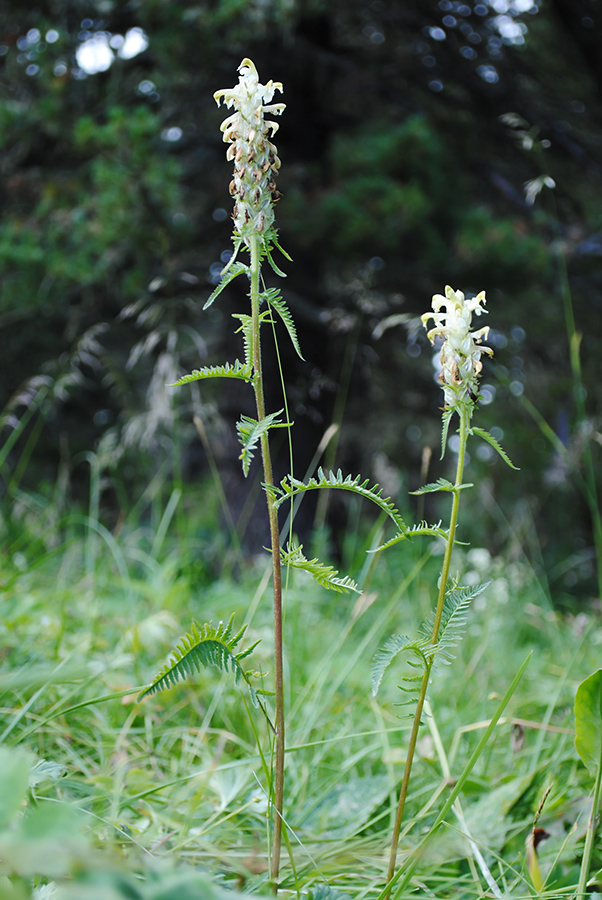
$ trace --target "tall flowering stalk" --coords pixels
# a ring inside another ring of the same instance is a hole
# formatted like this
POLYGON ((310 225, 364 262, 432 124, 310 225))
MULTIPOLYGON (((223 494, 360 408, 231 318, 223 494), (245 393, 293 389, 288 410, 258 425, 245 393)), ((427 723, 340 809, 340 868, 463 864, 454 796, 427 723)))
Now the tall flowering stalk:
MULTIPOLYGON (((246 57, 239 66, 239 83, 234 88, 216 91, 214 97, 218 105, 222 102, 235 111, 222 122, 223 141, 229 144, 226 159, 234 161, 234 173, 229 189, 235 201, 233 210, 235 251, 222 276, 222 286, 229 280, 226 275, 233 265, 239 250, 243 244, 250 254, 250 265, 246 267, 250 283, 251 316, 249 321, 241 317, 248 346, 252 371, 251 381, 255 396, 257 420, 250 428, 260 442, 272 554, 273 577, 275 703, 275 754, 272 796, 274 812, 271 867, 270 872, 275 891, 279 872, 282 835, 282 818, 284 783, 285 728, 283 684, 282 593, 281 564, 278 517, 270 487, 274 484, 268 432, 269 427, 277 424, 274 415, 266 416, 260 337, 261 316, 260 305, 262 300, 272 301, 282 316, 282 307, 278 309, 278 297, 264 297, 260 291, 261 257, 265 253, 278 273, 271 256, 272 244, 278 246, 274 229, 274 202, 278 197, 274 180, 281 164, 275 146, 270 140, 279 128, 278 123, 264 118, 267 113, 281 115, 286 104, 271 102, 276 90, 283 92, 282 84, 270 80, 266 85, 260 84, 255 64, 246 57)), ((245 431, 238 425, 244 447, 241 456, 245 467, 245 452, 249 453, 253 445, 253 438, 245 444, 245 431)))
POLYGON ((229 187, 234 199, 234 253, 221 274, 221 279, 203 307, 209 307, 226 286, 238 275, 245 274, 249 279, 250 314, 237 314, 243 335, 244 359, 220 366, 203 367, 179 379, 176 386, 208 378, 235 378, 250 384, 254 391, 257 419, 242 415, 237 425, 243 473, 247 477, 258 444, 261 450, 273 565, 275 692, 255 688, 255 681, 262 673, 243 669, 241 664, 251 653, 255 644, 242 651, 240 645, 246 626, 234 633, 232 616, 228 623, 193 625, 192 632, 184 636, 166 667, 142 694, 140 698, 168 688, 205 666, 215 666, 234 675, 235 682, 246 683, 253 704, 267 714, 261 695, 275 693, 275 722, 268 721, 275 734, 274 767, 270 790, 273 813, 272 853, 270 870, 273 889, 277 891, 281 851, 284 778, 285 730, 283 688, 282 593, 281 567, 283 556, 280 548, 277 509, 268 432, 275 427, 288 427, 289 423, 278 420, 282 411, 266 413, 260 338, 261 324, 280 317, 299 356, 301 355, 293 320, 279 290, 275 288, 260 290, 262 258, 266 258, 276 273, 284 277, 271 256, 275 246, 289 259, 278 243, 274 222, 273 204, 279 197, 274 181, 281 163, 271 139, 279 128, 276 122, 264 119, 266 113, 279 115, 286 107, 281 103, 271 103, 276 90, 282 91, 282 85, 271 81, 264 85, 259 82, 257 70, 251 60, 245 58, 239 67, 239 82, 235 88, 217 91, 214 96, 218 105, 222 102, 235 110, 222 124, 223 140, 229 144, 227 158, 234 161, 234 176, 229 187), (236 260, 241 250, 249 253, 249 263, 236 260))
MULTIPOLYGON (((490 332, 487 326, 471 332, 473 314, 479 316, 487 312, 484 307, 486 300, 484 291, 471 299, 466 299, 463 293, 446 286, 445 295, 435 294, 432 299, 432 309, 421 317, 426 328, 432 319, 434 326, 427 333, 432 344, 439 338, 444 339, 439 354, 441 369, 438 380, 444 392, 445 406, 443 413, 443 453, 450 421, 455 413, 459 418, 459 442, 455 481, 453 485, 441 479, 437 484, 428 485, 417 493, 438 490, 450 491, 453 497, 449 527, 447 534, 436 607, 430 623, 430 633, 417 642, 401 644, 392 639, 381 653, 379 674, 395 652, 401 649, 410 649, 420 658, 423 669, 410 736, 393 833, 387 881, 388 887, 384 896, 388 898, 395 875, 399 838, 417 739, 428 687, 442 630, 442 620, 448 626, 454 614, 471 598, 465 589, 450 590, 448 582, 458 516, 468 436, 475 433, 486 440, 510 463, 493 437, 486 432, 470 425, 478 396, 483 354, 492 355, 493 351, 481 343, 490 332)), ((480 585, 476 593, 485 587, 480 585)))

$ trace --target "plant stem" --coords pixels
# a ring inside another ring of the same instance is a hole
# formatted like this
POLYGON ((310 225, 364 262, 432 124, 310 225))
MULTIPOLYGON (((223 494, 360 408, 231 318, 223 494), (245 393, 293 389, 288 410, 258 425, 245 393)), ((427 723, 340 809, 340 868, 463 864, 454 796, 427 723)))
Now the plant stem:
POLYGON ((599 822, 599 812, 600 800, 602 792, 602 764, 600 764, 597 771, 591 809, 588 824, 581 866, 578 886, 576 896, 576 900, 585 900, 587 884, 591 863, 594 840, 599 822))
MULTIPOLYGON (((432 646, 437 643, 444 604, 453 548, 458 515, 460 495, 464 466, 469 423, 471 414, 471 408, 460 404, 458 412, 460 418, 458 458, 449 529, 442 567, 438 597, 431 641, 432 646)), ((392 839, 387 881, 387 885, 394 879, 400 831, 420 724, 433 662, 432 655, 425 666, 410 736, 392 839)), ((390 891, 386 892, 384 900, 388 900, 390 891)))
MULTIPOLYGON (((272 494, 267 490, 266 494, 273 567, 275 700, 275 764, 272 794, 274 814, 272 852, 270 875, 273 891, 277 894, 282 838, 282 820, 284 785, 285 730, 284 707, 282 617, 282 589, 279 530, 277 512, 272 494)), ((265 418, 265 409, 260 340, 259 302, 260 252, 258 235, 253 235, 250 246, 251 264, 251 284, 250 289, 252 325, 253 382, 258 422, 265 418)), ((265 485, 269 487, 274 485, 268 433, 261 434, 261 450, 265 485)))

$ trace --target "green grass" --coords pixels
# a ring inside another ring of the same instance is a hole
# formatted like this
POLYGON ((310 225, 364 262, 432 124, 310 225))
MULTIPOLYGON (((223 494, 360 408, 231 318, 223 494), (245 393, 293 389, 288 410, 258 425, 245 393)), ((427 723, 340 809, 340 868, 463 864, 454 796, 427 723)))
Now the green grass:
MULTIPOLYGON (((24 750, 61 767, 29 790, 26 810, 76 810, 75 834, 85 837, 85 848, 57 860, 54 870, 44 858, 17 877, 6 852, 6 834, 20 835, 21 806, 0 838, 0 871, 12 875, 10 888, 0 881, 0 898, 44 897, 43 884, 58 881, 67 897, 77 875, 81 898, 98 895, 100 872, 116 872, 107 897, 154 896, 152 885, 173 883, 173 865, 207 873, 215 884, 268 895, 267 785, 261 755, 270 763, 270 736, 262 717, 228 678, 213 670, 138 704, 137 691, 152 680, 192 618, 217 621, 236 611, 236 624, 249 623, 247 642, 262 639, 250 662, 272 688, 271 606, 268 558, 247 562, 235 580, 218 570, 222 543, 210 487, 204 487, 203 506, 192 492, 178 515, 170 495, 111 530, 78 514, 54 522, 43 498, 23 494, 2 523, 4 535, 0 629, 0 742, 14 754, 24 750)), ((434 680, 420 739, 400 848, 416 865, 412 882, 401 895, 478 898, 489 890, 453 814, 417 859, 413 853, 463 769, 516 671, 532 651, 527 671, 464 786, 460 799, 465 822, 502 894, 535 897, 525 866, 525 841, 546 786, 552 788, 539 822, 551 835, 538 848, 544 879, 553 870, 552 897, 575 884, 588 810, 589 779, 574 750, 572 708, 577 684, 599 666, 602 628, 587 612, 573 620, 555 613, 529 565, 522 558, 491 559, 485 550, 460 548, 452 564, 466 585, 491 578, 491 586, 474 604, 456 659, 434 680)), ((428 542, 417 539, 370 560, 363 553, 368 538, 358 533, 349 540, 345 571, 367 588, 361 597, 324 592, 301 572, 292 572, 286 591, 285 649, 288 735, 285 818, 295 866, 284 852, 280 883, 286 897, 326 883, 353 898, 377 898, 384 887, 389 841, 409 724, 397 685, 408 669, 402 658, 387 671, 377 701, 369 694, 372 655, 391 633, 414 634, 431 607, 440 562, 428 542)), ((63 827, 51 818, 50 832, 63 827)))

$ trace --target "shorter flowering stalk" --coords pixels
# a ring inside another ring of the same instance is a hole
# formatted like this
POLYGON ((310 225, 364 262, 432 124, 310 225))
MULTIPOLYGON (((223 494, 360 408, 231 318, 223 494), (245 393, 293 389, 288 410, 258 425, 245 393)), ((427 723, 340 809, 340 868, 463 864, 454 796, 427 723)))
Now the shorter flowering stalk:
MULTIPOLYGON (((473 312, 479 315, 485 312, 485 292, 472 299, 466 300, 464 294, 447 286, 444 295, 434 295, 432 299, 433 312, 426 313, 421 317, 425 328, 429 320, 434 320, 436 326, 427 333, 432 343, 440 336, 444 340, 439 355, 442 368, 438 378, 444 392, 446 407, 443 415, 449 417, 455 410, 459 417, 459 444, 451 514, 443 561, 430 645, 437 645, 445 601, 458 515, 470 422, 478 394, 478 379, 482 369, 481 355, 494 353, 490 348, 481 346, 481 341, 488 336, 489 328, 485 327, 475 332, 470 332, 473 312)), ((390 886, 395 874, 399 838, 421 719, 434 660, 434 652, 426 659, 411 730, 392 839, 387 881, 390 886)), ((388 900, 390 887, 383 896, 388 900)))

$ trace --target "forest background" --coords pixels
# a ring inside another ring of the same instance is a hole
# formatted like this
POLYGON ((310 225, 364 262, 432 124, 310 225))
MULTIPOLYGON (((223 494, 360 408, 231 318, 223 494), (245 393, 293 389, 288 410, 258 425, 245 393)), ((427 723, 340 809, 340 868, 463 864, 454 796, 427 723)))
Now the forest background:
MULTIPOLYGON (((5 5, 0 28, 0 166, 3 196, 0 254, 1 397, 6 435, 27 409, 36 409, 12 456, 29 461, 10 477, 11 488, 62 484, 55 501, 67 506, 89 490, 82 454, 101 447, 107 470, 100 503, 113 526, 154 472, 180 470, 185 480, 199 480, 209 471, 207 456, 191 418, 200 415, 226 491, 244 544, 259 549, 265 535, 250 535, 231 413, 249 401, 239 393, 170 391, 165 386, 190 369, 237 356, 229 315, 244 306, 242 288, 234 286, 206 313, 200 311, 231 247, 229 174, 212 93, 228 83, 244 55, 255 59, 261 78, 283 81, 287 109, 277 138, 282 164, 276 220, 283 244, 294 259, 283 290, 296 321, 305 362, 283 341, 282 353, 294 424, 295 468, 301 478, 329 424, 341 425, 322 461, 376 479, 397 496, 419 485, 427 446, 435 451, 428 475, 445 472, 437 461, 439 393, 433 378, 432 354, 418 317, 447 282, 467 292, 487 291, 495 359, 486 367, 482 402, 495 418, 495 432, 522 467, 517 476, 485 445, 474 462, 481 486, 475 502, 486 509, 488 542, 494 552, 514 541, 547 575, 556 603, 570 603, 597 593, 589 513, 572 475, 579 470, 584 442, 600 441, 600 386, 597 343, 601 332, 602 57, 600 12, 596 0, 496 0, 489 3, 286 0, 206 2, 56 2, 5 5), (563 300, 566 263, 587 392, 587 420, 577 417, 563 300), (532 404, 568 450, 561 455, 541 430, 532 404)), ((267 359, 268 408, 282 406, 275 358, 267 359)), ((332 502, 328 512, 335 557, 344 513, 332 502)), ((313 526, 313 509, 307 504, 297 525, 302 534, 313 526)), ((276 473, 284 475, 289 457, 283 443, 276 473)))

